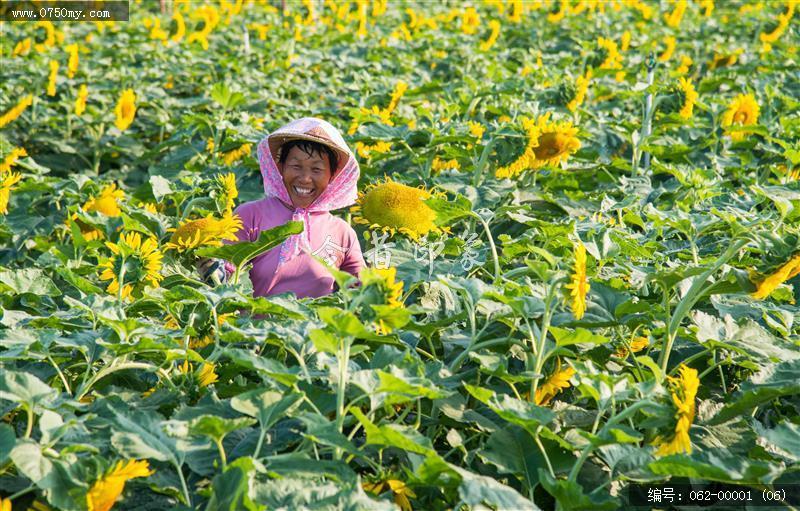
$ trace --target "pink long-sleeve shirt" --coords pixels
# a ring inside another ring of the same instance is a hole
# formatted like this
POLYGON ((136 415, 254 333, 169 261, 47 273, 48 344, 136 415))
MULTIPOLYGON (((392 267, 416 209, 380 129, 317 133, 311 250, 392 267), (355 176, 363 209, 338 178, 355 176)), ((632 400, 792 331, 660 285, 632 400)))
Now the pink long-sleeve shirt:
MULTIPOLYGON (((325 267, 304 251, 278 268, 280 245, 253 259, 250 275, 256 297, 292 292, 299 298, 324 296, 333 292, 335 281, 325 267)), ((311 212, 309 228, 312 254, 324 260, 332 266, 356 276, 365 263, 356 233, 347 222, 326 212, 311 212)), ((261 231, 284 224, 292 219, 292 211, 276 197, 267 197, 260 200, 246 203, 239 206, 236 211, 242 219, 243 227, 237 234, 239 241, 256 241, 261 231)))

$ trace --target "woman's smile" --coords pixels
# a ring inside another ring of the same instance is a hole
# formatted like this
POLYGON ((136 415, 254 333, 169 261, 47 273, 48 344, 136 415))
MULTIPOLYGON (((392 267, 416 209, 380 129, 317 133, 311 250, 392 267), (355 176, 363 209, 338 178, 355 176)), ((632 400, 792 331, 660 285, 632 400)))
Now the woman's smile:
POLYGON ((298 147, 292 147, 287 155, 285 162, 278 167, 283 177, 284 184, 295 208, 308 208, 326 188, 331 178, 331 170, 327 154, 316 152, 307 153, 298 147))

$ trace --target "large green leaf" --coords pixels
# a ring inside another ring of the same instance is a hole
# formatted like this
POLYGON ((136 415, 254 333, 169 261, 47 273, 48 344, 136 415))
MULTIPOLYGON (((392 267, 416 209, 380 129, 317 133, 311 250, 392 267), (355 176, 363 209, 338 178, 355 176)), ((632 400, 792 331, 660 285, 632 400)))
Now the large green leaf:
POLYGON ((566 346, 576 344, 592 344, 599 345, 609 342, 608 338, 594 333, 584 328, 579 328, 572 330, 556 327, 551 327, 550 331, 555 339, 558 346, 566 346))
POLYGON ((16 438, 12 427, 6 424, 0 424, 0 464, 4 463, 7 459, 16 442, 16 438))
POLYGON ((737 417, 762 404, 781 396, 794 395, 800 394, 800 380, 798 376, 800 372, 800 359, 786 362, 767 365, 758 373, 751 377, 749 381, 743 383, 740 390, 708 423, 713 424, 718 424, 737 417))
POLYGON ((740 456, 732 455, 726 450, 720 449, 692 453, 692 455, 681 454, 664 457, 648 464, 648 469, 655 474, 695 478, 699 479, 729 483, 752 484, 768 484, 775 480, 783 471, 784 467, 763 461, 753 460, 740 456))
POLYGON ((487 504, 499 510, 534 511, 540 510, 533 502, 519 494, 516 490, 501 483, 493 478, 476 474, 451 464, 451 468, 461 476, 462 481, 458 488, 458 494, 463 502, 475 508, 480 508, 487 504))
POLYGON ((225 436, 234 431, 243 428, 248 427, 255 423, 254 419, 246 418, 241 418, 227 419, 212 415, 203 415, 189 421, 189 434, 206 436, 219 443, 225 436))
POLYGON ((436 214, 435 222, 437 226, 450 226, 454 221, 464 217, 472 215, 472 204, 464 195, 457 194, 453 201, 449 201, 436 197, 432 197, 424 201, 436 214))
POLYGON ((277 246, 290 236, 296 234, 303 232, 303 226, 302 222, 291 221, 279 226, 261 232, 258 239, 253 242, 240 242, 235 244, 218 247, 208 247, 198 250, 196 254, 206 257, 217 258, 229 261, 236 266, 240 268, 259 255, 277 246))
POLYGON ((51 296, 62 296, 60 290, 46 274, 43 270, 34 268, 22 268, 24 269, 6 270, 7 269, 0 270, 0 282, 11 289, 12 292, 16 294, 31 293, 36 295, 51 296))
POLYGON ((614 510, 619 508, 619 504, 618 500, 609 496, 603 495, 597 497, 588 495, 584 491, 580 484, 574 481, 559 479, 555 479, 543 469, 539 469, 540 477, 542 485, 556 500, 557 504, 557 509, 565 511, 595 511, 614 510))
POLYGON ((163 428, 164 419, 153 411, 135 411, 123 409, 121 405, 113 405, 109 402, 105 401, 101 410, 102 415, 113 425, 114 431, 111 436, 111 443, 122 456, 130 458, 149 459, 160 461, 169 461, 178 466, 183 464, 185 453, 178 447, 176 439, 167 435, 163 428))
POLYGON ((800 463, 800 426, 791 422, 784 421, 772 429, 760 431, 760 436, 770 442, 776 447, 789 459, 796 463, 800 463))
POLYGON ((3 370, 0 374, 0 399, 5 399, 14 402, 20 403, 31 408, 37 408, 41 403, 49 401, 55 398, 58 392, 32 374, 8 370, 3 370))
POLYGON ((231 399, 231 407, 240 412, 256 418, 259 422, 262 429, 268 429, 279 420, 287 416, 293 409, 297 407, 304 396, 302 392, 295 392, 285 395, 274 391, 262 389, 256 389, 238 395, 231 399))
POLYGON ((230 463, 222 473, 215 476, 211 485, 211 494, 205 511, 257 511, 266 508, 262 505, 255 503, 252 499, 252 483, 255 473, 255 463, 253 459, 248 457, 242 457, 230 463))

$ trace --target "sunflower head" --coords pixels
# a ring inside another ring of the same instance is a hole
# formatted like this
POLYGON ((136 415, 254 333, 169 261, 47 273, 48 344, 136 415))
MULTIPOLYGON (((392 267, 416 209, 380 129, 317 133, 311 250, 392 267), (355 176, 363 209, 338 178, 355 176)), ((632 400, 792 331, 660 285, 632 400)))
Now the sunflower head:
POLYGON ((116 184, 113 183, 103 188, 99 195, 90 198, 83 206, 83 210, 87 212, 97 212, 109 217, 116 217, 120 216, 121 212, 119 205, 119 201, 124 198, 124 192, 116 188, 116 184))
POLYGON ((115 122, 116 127, 121 131, 126 130, 132 123, 134 119, 136 111, 135 101, 136 97, 133 89, 126 89, 121 95, 115 108, 116 119, 115 122))
POLYGON ((235 203, 235 199, 238 198, 238 190, 236 184, 236 176, 232 173, 228 173, 216 176, 215 180, 220 196, 225 202, 225 211, 231 211, 235 203))
POLYGON ((73 223, 79 229, 81 235, 85 241, 91 241, 105 238, 104 233, 100 230, 86 222, 80 219, 78 213, 74 213, 65 220, 65 225, 71 230, 73 223))
POLYGON ((166 249, 175 249, 179 252, 183 252, 203 246, 221 246, 224 240, 234 241, 238 239, 236 234, 242 227, 242 222, 238 215, 232 215, 228 213, 218 220, 211 215, 195 220, 185 220, 176 228, 170 229, 173 233, 168 243, 164 245, 166 249))
POLYGON ((549 122, 549 113, 541 117, 537 123, 538 133, 538 144, 532 149, 536 159, 531 162, 532 167, 536 168, 548 165, 557 165, 566 160, 569 156, 580 148, 580 143, 576 136, 578 130, 569 122, 549 122))
MULTIPOLYGON (((757 124, 760 112, 760 108, 753 93, 748 94, 740 94, 729 104, 728 108, 723 114, 721 120, 722 127, 739 126, 747 126, 757 124)), ((731 138, 735 141, 743 140, 745 136, 745 132, 730 132, 731 138)))
POLYGON ((363 294, 362 303, 369 305, 369 311, 365 314, 374 321, 376 333, 380 335, 386 335, 390 333, 396 328, 403 326, 408 320, 408 312, 403 309, 403 281, 396 282, 396 267, 391 267, 383 269, 364 267, 359 274, 362 286, 361 290, 363 294))
POLYGON ((431 192, 422 188, 414 188, 395 181, 388 177, 382 182, 378 182, 369 186, 364 192, 359 194, 357 205, 351 208, 355 222, 368 225, 370 229, 379 230, 393 234, 400 232, 416 240, 432 231, 442 230, 435 225, 436 213, 424 201, 434 196, 431 192))
POLYGON ((137 232, 123 233, 117 243, 106 242, 106 246, 112 253, 111 257, 100 263, 99 267, 101 270, 100 279, 111 281, 106 290, 111 294, 118 294, 122 298, 128 298, 136 292, 140 292, 147 284, 155 288, 164 277, 159 273, 162 267, 162 255, 158 248, 157 241, 153 237, 142 240, 142 236, 137 232))
POLYGON ((665 104, 665 110, 669 112, 677 112, 681 118, 688 119, 692 117, 694 105, 697 101, 698 95, 691 80, 684 77, 680 77, 677 83, 669 87, 665 104))

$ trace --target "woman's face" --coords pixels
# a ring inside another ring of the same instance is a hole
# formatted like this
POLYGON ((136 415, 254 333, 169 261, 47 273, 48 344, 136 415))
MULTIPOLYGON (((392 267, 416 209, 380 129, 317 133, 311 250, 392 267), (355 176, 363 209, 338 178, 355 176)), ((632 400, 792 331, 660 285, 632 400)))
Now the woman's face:
POLYGON ((331 171, 327 154, 322 154, 315 152, 309 155, 298 147, 292 147, 283 166, 279 162, 278 167, 282 175, 284 184, 288 192, 293 204, 297 208, 308 208, 329 184, 331 177, 331 171))

